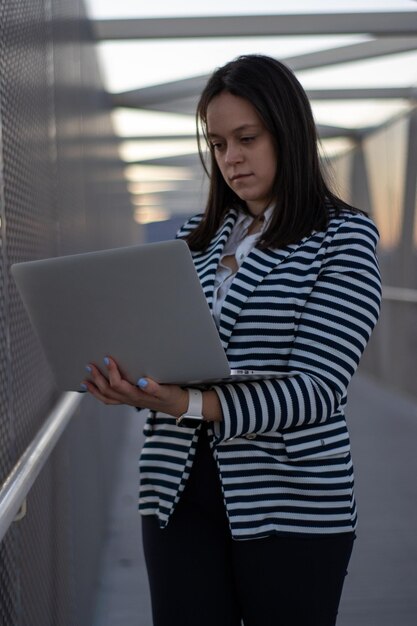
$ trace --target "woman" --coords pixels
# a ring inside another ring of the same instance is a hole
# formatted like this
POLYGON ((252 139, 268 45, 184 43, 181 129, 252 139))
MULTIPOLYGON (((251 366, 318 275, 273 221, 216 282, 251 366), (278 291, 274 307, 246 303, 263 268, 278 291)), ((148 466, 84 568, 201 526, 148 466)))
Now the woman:
POLYGON ((121 378, 116 362, 106 357, 107 375, 92 365, 92 382, 84 381, 93 396, 108 404, 124 403, 152 410, 145 428, 147 437, 141 457, 141 490, 140 507, 155 626, 238 626, 243 619, 245 626, 334 626, 354 538, 356 515, 349 438, 344 415, 347 387, 379 315, 380 280, 375 253, 378 233, 367 216, 344 203, 330 191, 320 170, 315 127, 307 96, 290 70, 276 60, 258 54, 238 58, 213 73, 200 99, 196 115, 211 157, 210 190, 205 214, 191 218, 177 235, 187 240, 231 367, 277 371, 274 379, 216 385, 201 392, 142 378, 136 387, 121 378), (190 413, 203 421, 186 422, 174 419, 190 413))

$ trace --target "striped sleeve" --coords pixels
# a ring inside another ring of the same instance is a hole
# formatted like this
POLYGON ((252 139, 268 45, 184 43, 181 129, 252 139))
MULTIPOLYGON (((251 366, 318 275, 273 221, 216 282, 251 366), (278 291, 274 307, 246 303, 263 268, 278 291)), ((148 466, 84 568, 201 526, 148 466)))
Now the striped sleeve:
POLYGON ((188 219, 176 233, 176 239, 180 239, 187 237, 198 225, 204 217, 204 213, 200 213, 195 215, 188 219))
POLYGON ((356 369, 379 315, 381 296, 381 280, 375 252, 378 236, 377 231, 371 220, 361 215, 355 214, 340 224, 326 252, 321 269, 312 291, 304 306, 298 322, 295 337, 288 364, 290 376, 284 378, 252 382, 218 385, 214 387, 221 402, 224 419, 213 426, 218 441, 241 436, 254 432, 261 433, 286 430, 326 422, 339 410, 350 380, 356 369))

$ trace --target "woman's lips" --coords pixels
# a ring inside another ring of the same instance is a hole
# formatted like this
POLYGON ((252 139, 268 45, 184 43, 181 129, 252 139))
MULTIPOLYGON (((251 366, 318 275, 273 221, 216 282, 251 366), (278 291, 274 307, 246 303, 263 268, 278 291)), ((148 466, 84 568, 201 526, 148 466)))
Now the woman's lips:
POLYGON ((230 180, 233 182, 252 176, 252 174, 250 173, 246 174, 237 174, 231 177, 230 180))

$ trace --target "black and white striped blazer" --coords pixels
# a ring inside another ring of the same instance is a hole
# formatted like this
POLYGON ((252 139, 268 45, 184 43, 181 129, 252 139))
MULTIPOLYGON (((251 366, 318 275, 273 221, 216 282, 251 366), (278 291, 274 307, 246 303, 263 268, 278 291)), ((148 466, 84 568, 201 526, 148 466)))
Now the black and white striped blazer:
MULTIPOLYGON (((214 387, 220 398, 224 419, 209 429, 213 453, 218 465, 232 536, 237 539, 255 538, 275 533, 315 534, 349 532, 357 526, 349 437, 344 416, 347 387, 378 318, 381 298, 380 277, 375 251, 378 234, 373 222, 364 215, 345 211, 337 216, 331 214, 326 232, 317 232, 281 249, 252 250, 236 274, 222 308, 219 333, 231 367, 274 370, 286 376, 270 380, 219 385, 214 387)), ((142 514, 157 514, 162 528, 166 525, 186 482, 194 455, 199 429, 178 428, 171 417, 149 418, 145 426, 146 438, 140 461, 141 487, 139 508, 142 514)), ((226 241, 236 221, 237 211, 231 210, 206 251, 192 254, 210 308, 213 298, 215 273, 226 241)), ((178 233, 183 238, 202 220, 200 215, 190 219, 178 233)))

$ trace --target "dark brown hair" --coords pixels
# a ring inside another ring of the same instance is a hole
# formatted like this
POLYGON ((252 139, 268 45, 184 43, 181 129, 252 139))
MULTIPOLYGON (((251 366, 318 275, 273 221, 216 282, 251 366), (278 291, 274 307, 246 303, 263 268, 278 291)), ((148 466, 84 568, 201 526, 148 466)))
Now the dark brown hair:
POLYGON ((210 179, 209 193, 204 218, 186 239, 192 250, 206 250, 229 208, 236 207, 248 212, 246 205, 225 182, 216 162, 214 154, 207 137, 207 108, 212 99, 224 91, 245 99, 253 105, 274 141, 279 160, 279 164, 273 186, 272 195, 276 202, 275 210, 268 226, 257 244, 263 248, 278 248, 298 241, 315 230, 324 230, 328 222, 328 204, 332 205, 337 213, 343 208, 353 209, 329 190, 321 170, 316 129, 310 104, 303 88, 291 70, 281 62, 263 55, 246 55, 228 63, 214 72, 202 93, 196 110, 197 138, 200 158, 204 168, 210 179), (211 169, 206 167, 201 134, 210 151, 211 169))

